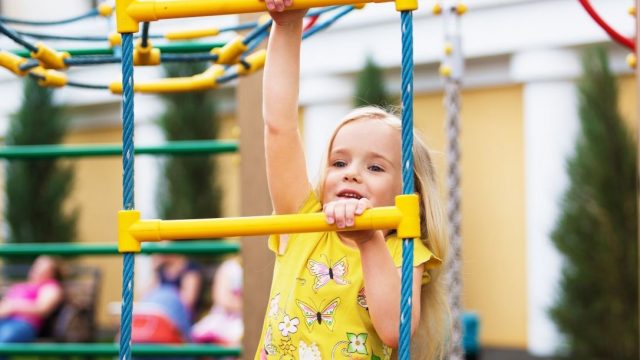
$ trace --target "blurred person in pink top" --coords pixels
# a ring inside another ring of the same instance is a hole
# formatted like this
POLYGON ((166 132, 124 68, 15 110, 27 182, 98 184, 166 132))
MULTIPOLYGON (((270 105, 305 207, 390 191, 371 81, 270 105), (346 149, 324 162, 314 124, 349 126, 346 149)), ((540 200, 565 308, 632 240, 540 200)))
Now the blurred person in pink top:
POLYGON ((31 342, 36 338, 45 319, 59 306, 63 299, 63 292, 60 282, 60 269, 55 259, 49 256, 39 256, 34 262, 29 271, 26 281, 12 285, 0 301, 0 343, 31 342))

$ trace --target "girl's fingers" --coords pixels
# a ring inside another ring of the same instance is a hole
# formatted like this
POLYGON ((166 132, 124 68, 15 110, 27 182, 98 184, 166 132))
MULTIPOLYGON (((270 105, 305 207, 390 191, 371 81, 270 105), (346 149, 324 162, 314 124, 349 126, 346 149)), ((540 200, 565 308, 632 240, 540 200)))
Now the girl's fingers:
POLYGON ((345 202, 345 224, 347 227, 355 225, 354 224, 354 218, 356 214, 357 207, 359 202, 354 200, 349 200, 345 202))
POLYGON ((344 228, 345 226, 345 203, 343 202, 337 202, 334 207, 334 210, 335 222, 338 228, 344 228))
POLYGON ((323 205, 323 211, 325 214, 326 220, 329 225, 334 224, 335 222, 334 211, 333 209, 335 205, 334 201, 323 205))
POLYGON ((284 2, 285 6, 289 7, 290 6, 291 6, 293 1, 291 0, 285 0, 284 2))
POLYGON ((362 198, 358 200, 357 205, 355 210, 355 214, 357 215, 361 215, 366 209, 370 208, 370 204, 367 198, 362 198))

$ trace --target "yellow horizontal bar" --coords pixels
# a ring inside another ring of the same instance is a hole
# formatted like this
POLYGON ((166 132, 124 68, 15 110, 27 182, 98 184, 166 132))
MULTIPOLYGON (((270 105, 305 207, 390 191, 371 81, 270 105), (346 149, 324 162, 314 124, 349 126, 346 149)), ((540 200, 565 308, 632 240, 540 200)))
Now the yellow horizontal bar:
MULTIPOLYGON (((190 77, 168 78, 147 82, 134 82, 134 92, 143 93, 172 93, 200 91, 214 89, 217 85, 216 81, 225 71, 224 67, 220 65, 214 65, 204 72, 190 77)), ((115 94, 121 94, 123 90, 121 82, 112 82, 109 86, 110 91, 115 94)))
MULTIPOLYGON (((139 213, 134 211, 122 212, 119 230, 121 242, 132 243, 150 241, 195 239, 204 239, 222 237, 249 236, 271 234, 285 234, 344 230, 328 224, 324 213, 280 215, 233 218, 203 219, 189 220, 139 220, 139 213)), ((420 236, 419 200, 417 195, 401 195, 396 197, 396 206, 367 209, 362 215, 356 217, 354 226, 347 228, 351 230, 392 229, 398 229, 398 236, 405 238, 415 238, 420 236)))
MULTIPOLYGON (((138 31, 138 23, 147 22, 166 19, 205 16, 260 12, 267 11, 264 0, 116 0, 116 11, 118 19, 118 33, 134 33, 138 31)), ((303 9, 328 6, 360 4, 364 1, 348 0, 295 0, 289 9, 303 9)), ((389 2, 394 0, 371 0, 366 2, 389 2)))
MULTIPOLYGON (((201 219, 191 220, 142 220, 133 224, 129 229, 129 233, 139 242, 151 241, 197 239, 221 237, 246 236, 269 234, 301 233, 310 232, 333 231, 338 230, 337 226, 327 224, 325 215, 321 212, 311 214, 279 215, 236 218, 201 219)), ((355 224, 350 230, 381 229, 393 229, 397 227, 401 218, 401 212, 396 207, 384 207, 368 210, 360 216, 355 219, 355 224)))

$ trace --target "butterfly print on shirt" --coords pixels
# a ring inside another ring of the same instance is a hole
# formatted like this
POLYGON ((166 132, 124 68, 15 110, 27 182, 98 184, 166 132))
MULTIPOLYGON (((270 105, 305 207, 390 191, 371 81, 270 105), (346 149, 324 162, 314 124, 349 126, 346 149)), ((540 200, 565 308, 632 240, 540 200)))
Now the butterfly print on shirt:
POLYGON ((350 283, 346 278, 348 271, 348 265, 345 256, 332 265, 330 261, 328 261, 328 265, 324 263, 310 259, 308 262, 308 269, 315 279, 313 290, 316 291, 321 288, 332 280, 339 285, 346 285, 350 283))

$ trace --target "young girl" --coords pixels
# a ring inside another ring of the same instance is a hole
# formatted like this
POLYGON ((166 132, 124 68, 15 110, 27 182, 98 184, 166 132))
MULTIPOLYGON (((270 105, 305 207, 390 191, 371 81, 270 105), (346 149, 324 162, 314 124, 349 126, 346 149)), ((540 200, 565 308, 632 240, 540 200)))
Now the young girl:
MULTIPOLYGON (((305 11, 284 11, 290 0, 265 0, 273 20, 264 75, 263 106, 268 183, 275 214, 306 213, 323 211, 329 224, 335 224, 341 231, 333 232, 271 236, 268 247, 276 253, 274 276, 264 325, 256 359, 340 359, 347 358, 388 359, 399 343, 401 241, 393 231, 368 230, 349 231, 355 217, 368 208, 394 205, 396 196, 402 193, 400 122, 396 117, 376 108, 357 109, 347 115, 330 140, 324 173, 316 190, 309 184, 302 145, 298 130, 298 97, 299 65, 302 21, 305 11)), ((446 239, 433 166, 429 153, 420 139, 415 137, 413 149, 415 160, 414 175, 417 193, 421 196, 422 237, 414 242, 413 292, 411 328, 413 333, 412 354, 415 359, 434 359, 441 356, 446 329, 446 307, 439 269, 446 252, 446 239)))

